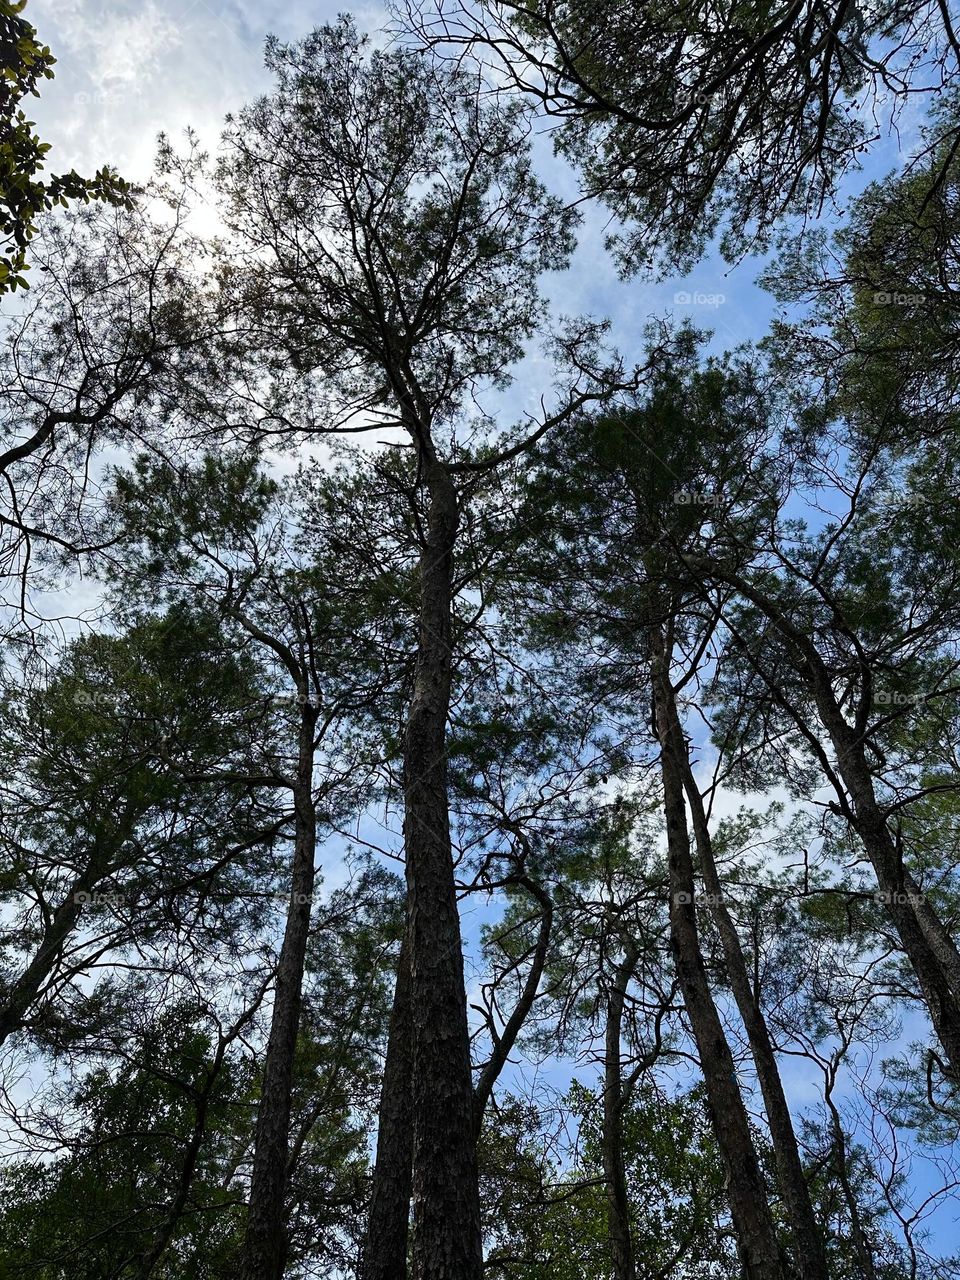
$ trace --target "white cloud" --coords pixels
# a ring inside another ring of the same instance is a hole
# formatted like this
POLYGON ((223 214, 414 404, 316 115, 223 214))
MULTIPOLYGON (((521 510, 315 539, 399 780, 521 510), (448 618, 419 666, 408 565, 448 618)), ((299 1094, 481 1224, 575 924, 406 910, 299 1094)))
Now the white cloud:
POLYGON ((130 12, 118 12, 119 6, 112 6, 109 15, 101 10, 99 22, 94 7, 85 0, 58 0, 55 6, 48 0, 40 0, 36 7, 38 21, 43 10, 54 17, 62 49, 85 64, 90 79, 100 92, 108 92, 119 84, 139 94, 147 92, 166 55, 182 43, 181 28, 162 12, 152 0, 130 12))

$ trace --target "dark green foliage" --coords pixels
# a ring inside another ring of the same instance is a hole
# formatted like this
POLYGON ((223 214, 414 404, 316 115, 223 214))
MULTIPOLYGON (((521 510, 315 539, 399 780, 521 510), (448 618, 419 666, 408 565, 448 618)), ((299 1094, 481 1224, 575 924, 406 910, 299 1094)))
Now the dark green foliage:
MULTIPOLYGON (((577 1082, 557 1104, 567 1126, 578 1129, 577 1151, 569 1168, 558 1163, 558 1135, 550 1133, 551 1116, 512 1100, 489 1125, 482 1142, 483 1174, 488 1193, 489 1266, 496 1275, 526 1280, 607 1280, 611 1273, 606 1241, 605 1194, 598 1127, 598 1096, 577 1082)), ((718 1221, 725 1218, 722 1171, 697 1092, 670 1095, 649 1081, 634 1092, 624 1118, 624 1137, 638 1271, 651 1275, 682 1275, 690 1280, 704 1280, 737 1263, 731 1241, 718 1233, 718 1221)))
POLYGON ((59 205, 78 200, 88 204, 93 199, 123 204, 130 187, 106 165, 91 179, 84 179, 74 171, 44 179, 40 177, 51 145, 40 140, 20 104, 26 96, 39 96, 39 86, 43 79, 52 79, 55 60, 48 47, 38 42, 36 30, 22 15, 27 0, 0 0, 0 245, 0 294, 28 287, 26 278, 28 245, 36 230, 35 218, 59 205))

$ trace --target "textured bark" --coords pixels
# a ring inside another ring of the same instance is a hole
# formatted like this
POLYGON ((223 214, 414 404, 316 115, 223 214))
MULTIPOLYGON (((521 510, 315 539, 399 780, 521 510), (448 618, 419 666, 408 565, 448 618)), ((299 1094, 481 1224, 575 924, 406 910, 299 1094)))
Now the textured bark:
POLYGON ((636 1269, 630 1223, 630 1211, 624 1163, 622 1135, 622 1117, 624 1102, 621 1059, 622 1023, 626 989, 636 966, 638 955, 636 947, 628 942, 626 955, 615 971, 607 1000, 605 1032, 602 1152, 607 1201, 607 1230, 614 1280, 636 1280, 636 1269))
POLYGON ((922 893, 917 883, 908 872, 904 872, 904 886, 908 895, 913 901, 918 922, 931 949, 942 967, 955 997, 960 998, 960 952, 954 939, 946 928, 927 898, 922 893))
POLYGON ((672 697, 668 651, 661 627, 655 626, 650 629, 650 650, 656 724, 659 741, 668 847, 671 944, 681 990, 701 1062, 712 1125, 725 1172, 726 1189, 740 1258, 746 1280, 783 1280, 784 1272, 765 1188, 736 1074, 734 1061, 711 992, 700 946, 696 917, 694 876, 682 778, 682 762, 687 753, 675 715, 671 716, 672 697))
POLYGON ((307 702, 302 707, 295 792, 295 836, 290 899, 277 973, 270 1034, 266 1053, 256 1129, 247 1223, 241 1258, 241 1280, 282 1280, 286 1250, 286 1208, 292 1080, 302 997, 302 987, 315 877, 316 823, 312 789, 313 741, 318 712, 307 702))
MULTIPOLYGON (((684 785, 690 807, 700 867, 705 887, 712 900, 712 910, 720 938, 731 988, 746 1031, 760 1086, 768 1121, 780 1188, 789 1221, 800 1276, 805 1280, 827 1280, 828 1272, 822 1234, 818 1226, 804 1173, 798 1144, 767 1024, 751 984, 748 970, 737 930, 723 899, 723 892, 713 853, 712 840, 702 798, 690 766, 688 752, 684 750, 681 766, 684 785)), ((675 734, 683 735, 672 689, 669 693, 675 734)))
POLYGON ((411 986, 413 1042, 413 1220, 412 1269, 415 1280, 480 1280, 482 1273, 481 1231, 474 1126, 474 1105, 460 930, 449 823, 446 738, 451 682, 451 619, 453 552, 459 516, 457 493, 444 467, 432 455, 422 461, 429 497, 426 543, 421 554, 419 636, 413 694, 404 733, 404 835, 411 949, 411 986))
POLYGON ((405 932, 399 959, 378 1114, 377 1149, 366 1235, 360 1272, 360 1280, 405 1280, 407 1272, 407 1255, 412 1176, 412 1030, 410 952, 409 932, 405 932))

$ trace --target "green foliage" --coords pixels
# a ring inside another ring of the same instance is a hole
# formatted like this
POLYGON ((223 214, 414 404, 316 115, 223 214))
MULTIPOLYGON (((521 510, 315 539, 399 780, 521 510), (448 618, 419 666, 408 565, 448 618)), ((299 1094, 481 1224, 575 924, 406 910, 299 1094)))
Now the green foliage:
POLYGON ((0 0, 0 248, 0 294, 29 286, 26 279, 28 244, 35 232, 37 215, 77 200, 87 203, 92 199, 121 203, 129 199, 130 187, 105 165, 92 179, 84 179, 74 171, 44 179, 38 176, 43 171, 51 144, 42 142, 20 104, 25 96, 39 96, 39 84, 45 79, 52 79, 55 60, 49 48, 38 41, 36 30, 22 15, 27 0, 0 0))
MULTIPOLYGON (((185 1148, 197 1123, 198 1091, 206 1088, 212 1050, 210 1033, 195 1010, 185 1005, 168 1009, 154 1024, 141 1028, 142 1039, 132 1044, 124 1068, 94 1068, 84 1073, 68 1103, 76 1123, 68 1153, 50 1162, 25 1160, 7 1166, 3 1173, 0 1219, 0 1277, 9 1280, 29 1274, 39 1280, 102 1280, 103 1276, 134 1277, 159 1231, 163 1228, 180 1177, 185 1148)), ((242 1103, 246 1069, 239 1061, 228 1061, 218 1070, 208 1094, 204 1136, 185 1211, 177 1216, 169 1253, 153 1274, 164 1279, 211 1280, 224 1275, 222 1262, 239 1227, 240 1201, 223 1181, 247 1116, 242 1103)))
POLYGON ((558 120, 557 146, 582 168, 584 189, 606 201, 621 225, 610 239, 624 270, 691 268, 716 236, 730 261, 757 250, 791 213, 818 214, 841 178, 856 167, 870 140, 867 103, 879 114, 896 114, 911 94, 932 93, 956 76, 947 12, 892 0, 850 8, 839 3, 706 4, 699 0, 672 3, 625 3, 621 0, 539 0, 486 6, 480 37, 498 47, 521 89, 558 120))
MULTIPOLYGON (((958 285, 955 266, 960 238, 960 157, 954 144, 960 108, 955 92, 944 94, 924 132, 924 148, 910 164, 871 183, 852 204, 848 217, 832 235, 820 228, 802 243, 787 243, 779 260, 764 273, 763 282, 780 300, 806 304, 803 322, 776 325, 769 343, 779 355, 785 372, 803 370, 810 382, 794 382, 799 396, 821 427, 837 417, 848 418, 855 430, 855 448, 883 447, 897 457, 907 457, 925 439, 937 439, 939 460, 953 455, 958 377, 958 285)), ((955 491, 935 467, 924 485, 910 485, 925 513, 956 507, 955 491)), ((890 504, 885 515, 902 514, 890 504)))
MULTIPOLYGON (((607 1280, 612 1275, 606 1236, 606 1193, 603 1179, 598 1094, 576 1082, 561 1102, 562 1111, 579 1131, 576 1161, 568 1169, 557 1164, 549 1131, 549 1116, 511 1101, 490 1123, 481 1148, 487 1200, 489 1264, 500 1275, 521 1280, 607 1280)), ((699 1092, 669 1094, 650 1081, 642 1081, 632 1094, 623 1116, 624 1152, 638 1274, 668 1275, 694 1280, 735 1273, 736 1253, 729 1236, 717 1230, 726 1217, 722 1170, 699 1092)))
POLYGON ((565 266, 572 249, 577 212, 550 194, 534 173, 521 104, 487 101, 469 70, 440 66, 415 47, 374 49, 345 15, 293 45, 269 41, 266 54, 277 88, 230 119, 218 175, 228 220, 244 246, 243 264, 231 263, 223 278, 249 319, 253 358, 276 371, 275 395, 289 394, 291 406, 281 419, 288 426, 316 432, 385 419, 412 429, 414 418, 448 428, 456 412, 470 413, 471 394, 480 384, 507 385, 510 369, 547 315, 537 286, 540 272, 565 266))

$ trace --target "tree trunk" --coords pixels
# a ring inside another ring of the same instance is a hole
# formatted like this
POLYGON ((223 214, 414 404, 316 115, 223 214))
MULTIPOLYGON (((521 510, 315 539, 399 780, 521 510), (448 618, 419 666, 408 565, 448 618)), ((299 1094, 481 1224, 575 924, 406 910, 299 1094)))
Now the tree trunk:
POLYGON ((405 847, 411 953, 411 983, 413 1046, 413 1227, 412 1263, 414 1280, 480 1280, 483 1270, 471 1066, 460 930, 450 835, 446 751, 446 730, 451 688, 451 619, 453 552, 459 516, 457 493, 444 467, 432 456, 422 460, 430 500, 426 542, 421 554, 419 639, 413 693, 404 735, 405 847))
POLYGON ((412 1051, 410 947, 409 931, 405 930, 399 958, 378 1116, 377 1150, 367 1228, 359 1280, 406 1280, 412 1173, 412 1051))
POLYGON ((859 734, 845 719, 838 704, 826 669, 817 657, 807 653, 802 664, 820 716, 835 751, 838 771, 853 803, 854 826, 875 871, 882 898, 918 980, 929 1011, 934 1030, 946 1054, 953 1079, 960 1084, 960 955, 931 905, 921 895, 913 878, 907 873, 876 796, 872 776, 859 734))
POLYGON ((683 998, 698 1049, 714 1134, 724 1167, 727 1193, 740 1256, 746 1280, 783 1280, 784 1273, 765 1188, 736 1074, 734 1061, 711 993, 700 946, 696 917, 694 876, 682 779, 682 762, 686 751, 675 715, 670 714, 673 701, 668 652, 661 626, 655 625, 649 630, 656 727, 659 740, 668 848, 671 944, 683 998))
POLYGON ((825 1100, 830 1113, 837 1172, 845 1202, 849 1213, 852 1239, 864 1280, 878 1280, 871 1246, 864 1231, 856 1194, 850 1182, 847 1165, 848 1159, 847 1144, 840 1114, 833 1100, 833 1079, 830 1079, 825 1090, 825 1100))
POLYGON ((605 1034, 603 1112, 602 1127, 602 1152, 607 1201, 607 1228, 614 1280, 637 1280, 630 1221, 630 1211, 624 1164, 622 1135, 623 1093, 621 1058, 622 1021, 626 988, 633 974, 637 961, 637 949, 628 942, 625 958, 615 969, 607 1001, 605 1034))
POLYGON ((256 1130, 246 1231, 241 1256, 241 1280, 281 1280, 286 1252, 286 1198, 288 1179, 289 1135, 293 1073, 315 876, 316 818, 313 801, 313 742, 318 712, 308 701, 302 705, 295 792, 295 837, 289 906, 277 973, 270 1034, 265 1059, 256 1130))
MULTIPOLYGON (((937 1036, 947 1056, 949 1075, 960 1084, 960 954, 931 904, 918 893, 916 884, 906 871, 877 798, 860 733, 846 721, 835 694, 830 673, 811 639, 784 617, 774 601, 737 573, 729 572, 711 561, 703 566, 711 576, 719 576, 738 590, 771 620, 785 640, 795 669, 806 685, 835 752, 839 777, 851 800, 854 813, 852 823, 873 866, 881 894, 904 951, 915 972, 937 1036)), ((793 713, 802 725, 800 713, 793 713)))
MULTIPOLYGON (((701 871, 719 933, 731 988, 748 1037, 768 1120, 780 1187, 789 1220, 801 1280, 827 1280, 828 1273, 822 1235, 816 1220, 790 1112, 765 1018, 751 985, 748 969, 736 928, 724 901, 722 887, 713 854, 712 840, 702 800, 685 747, 681 764, 684 785, 690 807, 701 871)), ((669 692, 671 717, 682 741, 683 737, 672 687, 669 692)))
POLYGON ((66 940, 74 930, 81 913, 84 900, 91 895, 93 887, 101 877, 100 873, 93 874, 88 871, 75 879, 66 897, 54 911, 39 947, 25 970, 10 988, 0 1008, 0 1045, 22 1026, 26 1015, 46 980, 54 970, 66 940))
POLYGON ((480 1073, 474 1093, 474 1112, 475 1134, 479 1139, 487 1104, 494 1087, 535 1001, 546 962, 553 920, 553 901, 543 886, 524 875, 518 880, 537 901, 542 912, 537 941, 527 978, 517 1004, 492 1049, 490 1058, 480 1073))
POLYGON ((118 817, 118 830, 105 849, 97 839, 86 865, 73 881, 65 897, 54 910, 45 928, 42 941, 27 967, 8 990, 0 1007, 0 1047, 11 1034, 23 1027, 27 1014, 56 967, 66 942, 77 926, 84 904, 92 900, 100 883, 123 866, 120 852, 134 830, 136 816, 127 809, 118 817))

